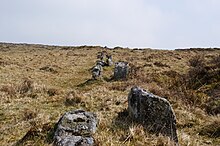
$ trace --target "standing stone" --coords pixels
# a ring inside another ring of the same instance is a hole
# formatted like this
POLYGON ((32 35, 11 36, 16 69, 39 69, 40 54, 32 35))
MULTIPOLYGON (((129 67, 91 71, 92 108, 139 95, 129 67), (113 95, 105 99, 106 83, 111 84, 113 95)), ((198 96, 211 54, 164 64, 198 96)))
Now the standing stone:
POLYGON ((96 79, 101 76, 101 73, 103 69, 101 65, 97 64, 94 68, 93 66, 92 73, 93 80, 94 79, 96 79))
POLYGON ((173 110, 169 102, 165 99, 148 92, 138 87, 133 87, 130 92, 128 98, 128 111, 131 118, 137 122, 143 124, 144 127, 148 130, 152 132, 157 134, 160 133, 164 135, 168 136, 177 143, 178 143, 178 139, 176 129, 176 118, 173 110))
POLYGON ((93 146, 94 144, 94 140, 92 136, 95 132, 97 127, 97 118, 95 114, 81 110, 74 110, 76 111, 71 111, 66 113, 62 116, 57 124, 57 128, 55 132, 54 139, 54 146, 93 146))
POLYGON ((101 65, 102 67, 106 66, 106 65, 105 61, 101 60, 97 60, 96 63, 96 65, 101 65))
POLYGON ((115 65, 114 74, 114 78, 115 80, 126 79, 128 77, 129 71, 129 64, 126 62, 117 62, 115 65))
POLYGON ((112 66, 113 65, 112 56, 110 55, 106 55, 106 66, 112 66))
POLYGON ((103 60, 104 56, 104 52, 102 51, 103 52, 98 52, 97 57, 97 59, 103 60))

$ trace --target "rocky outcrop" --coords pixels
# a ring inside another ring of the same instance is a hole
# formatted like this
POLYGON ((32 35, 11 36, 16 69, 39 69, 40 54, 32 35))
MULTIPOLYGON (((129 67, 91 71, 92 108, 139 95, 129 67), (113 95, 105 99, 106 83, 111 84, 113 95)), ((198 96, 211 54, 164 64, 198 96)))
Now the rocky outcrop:
POLYGON ((174 112, 169 102, 165 99, 148 92, 138 87, 133 87, 130 92, 128 98, 128 108, 129 116, 135 121, 142 124, 146 129, 154 133, 158 134, 160 133, 164 135, 168 136, 177 143, 178 143, 178 141, 176 129, 176 120, 174 112))
POLYGON ((129 71, 129 64, 126 62, 117 62, 116 64, 115 62, 114 74, 114 78, 115 80, 126 79, 128 77, 129 71))
POLYGON ((71 111, 66 113, 62 116, 57 124, 57 128, 54 135, 54 146, 93 146, 94 144, 94 140, 92 136, 95 132, 97 127, 97 119, 96 115, 90 112, 87 112, 83 110, 74 110, 76 111, 71 111))

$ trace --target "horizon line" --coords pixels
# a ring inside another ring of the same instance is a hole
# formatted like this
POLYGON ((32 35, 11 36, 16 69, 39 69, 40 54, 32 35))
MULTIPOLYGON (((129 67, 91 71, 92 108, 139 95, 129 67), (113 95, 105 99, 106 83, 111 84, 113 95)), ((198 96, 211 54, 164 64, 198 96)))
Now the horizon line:
POLYGON ((43 46, 60 47, 100 47, 110 49, 122 48, 123 49, 136 49, 141 50, 145 49, 160 50, 182 50, 199 49, 220 49, 220 47, 185 47, 169 48, 159 48, 143 47, 126 47, 117 45, 114 47, 110 47, 102 45, 89 45, 85 44, 81 45, 68 45, 52 44, 48 43, 48 44, 41 43, 37 43, 23 42, 12 42, 4 41, 0 41, 0 44, 5 44, 22 45, 38 45, 43 46))

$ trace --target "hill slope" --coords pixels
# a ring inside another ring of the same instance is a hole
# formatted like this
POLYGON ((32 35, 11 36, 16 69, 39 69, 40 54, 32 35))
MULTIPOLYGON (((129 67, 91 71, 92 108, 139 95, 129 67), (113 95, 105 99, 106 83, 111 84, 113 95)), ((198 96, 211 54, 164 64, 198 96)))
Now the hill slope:
POLYGON ((218 112, 220 88, 219 71, 219 61, 220 49, 201 49, 179 50, 170 51, 166 50, 150 50, 152 49, 135 50, 119 48, 112 49, 104 48, 97 46, 93 47, 89 46, 73 47, 50 46, 22 44, 10 44, 0 43, 0 100, 0 143, 3 145, 51 145, 52 141, 53 127, 63 113, 72 109, 76 109, 80 108, 94 112, 98 115, 100 121, 97 133, 94 135, 97 145, 170 145, 171 143, 168 138, 161 136, 158 137, 145 132, 143 127, 129 123, 120 119, 119 115, 127 108, 127 97, 131 87, 136 85, 146 89, 155 94, 168 99, 171 103, 176 114, 177 120, 178 137, 181 145, 216 145, 220 144, 220 117, 215 115, 218 112), (96 80, 91 80, 91 75, 90 70, 95 64, 97 59, 96 57, 99 51, 105 51, 113 56, 113 61, 125 61, 130 63, 131 71, 128 81, 115 81, 111 80, 113 73, 113 67, 104 68, 102 79, 96 80))

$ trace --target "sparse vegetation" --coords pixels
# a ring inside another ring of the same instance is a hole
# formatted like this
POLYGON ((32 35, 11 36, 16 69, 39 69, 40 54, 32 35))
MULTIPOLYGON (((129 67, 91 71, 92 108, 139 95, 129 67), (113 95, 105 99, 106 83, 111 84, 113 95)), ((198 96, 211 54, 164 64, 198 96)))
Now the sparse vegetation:
POLYGON ((73 105, 77 104, 84 102, 82 100, 82 98, 76 91, 73 91, 69 92, 66 96, 65 105, 68 106, 75 106, 73 105))
POLYGON ((94 135, 97 145, 131 146, 136 145, 173 145, 172 141, 168 138, 161 135, 157 136, 146 132, 140 125, 135 125, 128 119, 127 114, 124 110, 127 106, 127 98, 130 88, 136 85, 148 90, 160 96, 168 99, 172 105, 177 117, 177 130, 180 145, 186 146, 203 145, 211 145, 216 146, 220 144, 219 131, 219 118, 220 68, 219 63, 220 53, 220 49, 197 49, 169 51, 165 50, 138 49, 132 50, 118 47, 113 49, 103 48, 98 46, 62 47, 37 45, 13 44, 0 44, 0 141, 1 145, 52 145, 54 128, 56 123, 64 112, 74 109, 83 109, 97 113, 99 120, 98 132, 94 135), (113 73, 113 67, 108 67, 103 70, 103 78, 98 80, 92 80, 89 69, 96 63, 97 55, 99 51, 105 51, 113 56, 113 61, 127 61, 131 66, 131 70, 128 80, 118 81, 111 80, 113 73))

